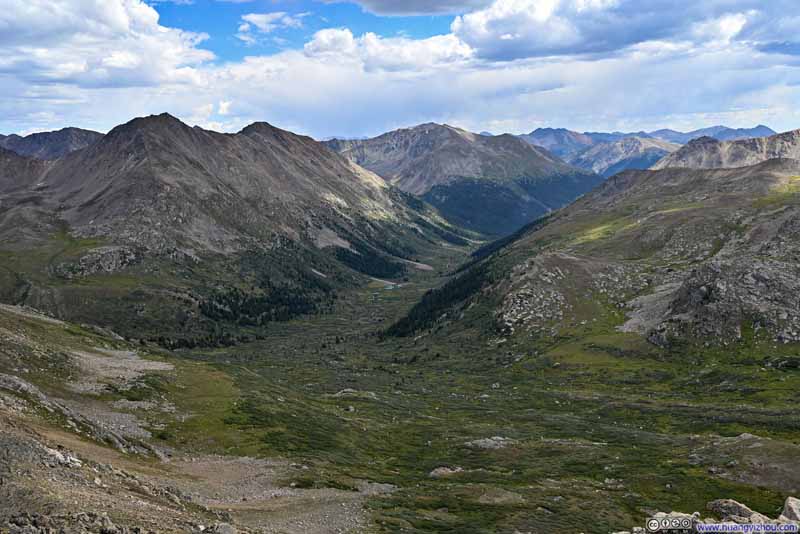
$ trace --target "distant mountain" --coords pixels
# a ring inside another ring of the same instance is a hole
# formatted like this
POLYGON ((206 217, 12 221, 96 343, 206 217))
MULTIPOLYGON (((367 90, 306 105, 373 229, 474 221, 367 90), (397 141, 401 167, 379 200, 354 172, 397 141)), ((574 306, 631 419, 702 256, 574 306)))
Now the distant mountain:
POLYGON ((604 143, 612 143, 628 137, 635 137, 640 139, 651 138, 658 139, 677 144, 684 144, 694 139, 705 136, 709 136, 721 140, 730 140, 775 135, 774 131, 762 124, 754 128, 744 129, 734 129, 723 126, 716 126, 684 133, 668 129, 663 129, 650 132, 587 132, 581 133, 565 129, 541 128, 519 137, 535 145, 543 147, 568 162, 574 160, 583 152, 596 145, 604 143))
POLYGON ((586 132, 583 134, 591 139, 595 144, 615 142, 628 137, 648 138, 652 137, 647 132, 642 131, 638 132, 586 132))
POLYGON ((31 305, 65 318, 100 323, 139 337, 144 332, 209 332, 197 326, 211 321, 254 324, 325 310, 335 289, 358 282, 361 275, 389 278, 401 277, 419 251, 443 242, 464 243, 438 215, 423 203, 387 185, 384 180, 312 140, 259 122, 235 134, 222 134, 188 126, 165 114, 136 119, 115 128, 96 143, 50 163, 0 151, 0 247, 5 269, 0 276, 0 300, 31 305))
POLYGON ((518 136, 533 145, 542 147, 559 157, 566 160, 575 155, 592 146, 597 142, 589 135, 576 132, 562 128, 539 128, 528 134, 518 136))
POLYGON ((0 136, 0 146, 13 151, 21 155, 47 160, 60 158, 72 152, 86 147, 94 143, 104 136, 101 133, 77 128, 65 128, 57 131, 37 133, 22 137, 17 135, 0 136))
POLYGON ((592 173, 571 167, 549 153, 512 135, 482 136, 446 125, 426 124, 412 128, 397 130, 366 141, 329 141, 326 145, 352 161, 373 171, 404 191, 420 196, 439 209, 446 218, 455 224, 487 234, 507 234, 543 214, 560 207, 597 185, 602 179, 592 173))
POLYGON ((641 137, 624 137, 619 140, 597 144, 586 150, 569 160, 569 163, 583 169, 590 170, 605 177, 611 176, 625 170, 632 169, 647 169, 665 156, 679 149, 680 145, 667 142, 660 139, 641 137))
POLYGON ((490 137, 494 135, 493 133, 486 131, 481 131, 479 134, 483 136, 488 136, 490 137))
POLYGON ((742 167, 756 164, 775 158, 785 158, 800 159, 800 130, 795 130, 772 136, 732 141, 719 141, 710 137, 703 137, 690 142, 679 150, 664 158, 654 165, 652 169, 662 169, 672 167, 701 168, 727 168, 742 167))
POLYGON ((711 137, 721 141, 763 137, 775 135, 775 131, 764 125, 759 125, 753 128, 744 128, 734 129, 724 126, 717 126, 706 128, 684 133, 668 129, 664 129, 650 132, 650 136, 654 137, 678 144, 685 144, 692 140, 704 137, 711 137))
MULTIPOLYGON (((800 342, 800 314, 796 298, 800 288, 800 186, 800 160, 772 159, 751 166, 732 169, 669 168, 655 171, 626 171, 608 179, 605 183, 566 208, 536 222, 511 237, 476 251, 474 262, 457 277, 427 296, 390 330, 390 334, 452 336, 460 342, 495 342, 501 337, 504 351, 536 341, 538 347, 558 347, 560 354, 569 354, 563 343, 630 357, 629 349, 638 345, 630 340, 633 333, 656 346, 688 350, 698 362, 709 346, 760 354, 748 344, 760 339, 767 354, 777 343, 800 342)), ((763 139, 729 143, 763 144, 763 139)))

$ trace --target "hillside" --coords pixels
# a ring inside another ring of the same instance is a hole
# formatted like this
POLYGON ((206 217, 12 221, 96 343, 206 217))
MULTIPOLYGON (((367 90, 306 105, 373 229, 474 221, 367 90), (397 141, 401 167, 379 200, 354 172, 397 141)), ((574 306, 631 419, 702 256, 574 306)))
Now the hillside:
MULTIPOLYGON (((800 223, 797 180, 800 170, 798 160, 776 159, 746 168, 699 170, 671 168, 658 171, 625 171, 567 208, 531 226, 500 247, 488 248, 477 256, 489 255, 468 269, 461 284, 473 288, 465 294, 478 296, 477 289, 483 288, 479 300, 491 304, 492 313, 479 306, 499 331, 549 340, 571 330, 592 314, 605 313, 604 306, 630 310, 626 321, 617 325, 624 331, 636 332, 660 347, 683 343, 725 344, 744 339, 754 329, 770 340, 799 342, 800 318, 790 297, 800 286, 800 272, 795 268, 795 251, 800 245, 793 228, 800 223)), ((415 329, 425 322, 421 317, 439 317, 446 307, 466 299, 444 299, 446 291, 439 298, 443 304, 423 314, 422 307, 396 330, 415 329)), ((458 278, 449 289, 458 294, 458 278)))
MULTIPOLYGON (((778 515, 781 501, 796 493, 796 482, 785 486, 779 481, 795 471, 790 465, 800 459, 794 388, 799 385, 800 313, 796 298, 800 285, 800 161, 775 158, 753 166, 731 169, 672 169, 621 172, 568 207, 530 225, 510 238, 483 248, 448 282, 428 294, 386 332, 391 339, 412 341, 426 361, 443 368, 470 367, 488 373, 508 398, 523 397, 522 391, 535 390, 539 394, 523 412, 530 421, 562 419, 567 454, 575 454, 585 442, 625 444, 625 452, 613 460, 596 447, 597 468, 589 461, 549 468, 572 472, 572 466, 603 484, 600 492, 615 488, 647 497, 630 497, 645 518, 660 500, 671 510, 702 509, 706 504, 688 504, 694 494, 745 501, 768 487, 778 492, 772 504, 763 506, 760 513, 778 515), (599 428, 615 428, 616 438, 599 428), (447 360, 426 353, 450 354, 447 360)), ((624 499, 606 509, 625 507, 624 499)))
POLYGON ((137 337, 181 333, 178 342, 218 342, 221 334, 307 313, 320 313, 329 309, 338 289, 362 282, 365 276, 400 279, 420 252, 445 241, 464 244, 430 208, 390 187, 380 178, 331 152, 313 140, 258 122, 231 136, 190 127, 167 114, 134 120, 116 128, 98 142, 49 164, 6 154, 14 163, 11 179, 0 180, 0 228, 4 261, 0 282, 0 296, 6 302, 31 305, 63 318, 103 324, 137 337))
POLYGON ((800 158, 800 130, 795 130, 773 136, 733 141, 721 141, 708 137, 697 139, 656 163, 652 169, 662 169, 670 167, 703 168, 728 168, 743 167, 756 164, 774 158, 800 158))
POLYGON ((544 150, 534 147, 511 135, 483 136, 445 125, 425 124, 413 128, 394 131, 369 140, 328 141, 328 146, 356 163, 378 174, 402 190, 419 196, 437 208, 451 223, 483 233, 506 235, 539 216, 562 206, 599 183, 600 178, 591 173, 571 167, 544 150))
POLYGON ((46 160, 57 159, 77 150, 87 147, 102 138, 102 133, 76 128, 65 128, 58 131, 35 133, 23 137, 15 134, 8 136, 0 136, 0 147, 13 151, 20 155, 46 160))
POLYGON ((656 138, 634 137, 626 137, 615 141, 597 144, 586 150, 569 160, 570 164, 599 174, 604 177, 608 177, 628 169, 647 169, 667 155, 679 149, 680 145, 667 142, 656 138))

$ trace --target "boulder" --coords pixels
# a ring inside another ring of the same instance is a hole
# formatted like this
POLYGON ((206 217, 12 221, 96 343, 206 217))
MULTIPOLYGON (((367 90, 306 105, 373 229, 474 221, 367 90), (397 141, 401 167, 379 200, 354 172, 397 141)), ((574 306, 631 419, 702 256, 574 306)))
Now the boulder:
POLYGON ((720 499, 708 503, 707 508, 718 516, 724 521, 730 519, 738 523, 737 518, 749 519, 755 512, 746 506, 736 501, 729 499, 720 499))
POLYGON ((791 521, 800 521, 800 499, 793 497, 788 497, 785 502, 782 514, 780 519, 791 521))

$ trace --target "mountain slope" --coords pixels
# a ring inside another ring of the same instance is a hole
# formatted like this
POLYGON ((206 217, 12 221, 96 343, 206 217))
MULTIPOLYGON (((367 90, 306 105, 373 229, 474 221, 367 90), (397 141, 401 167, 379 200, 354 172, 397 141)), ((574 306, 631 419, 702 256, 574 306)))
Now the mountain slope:
POLYGON ((528 134, 518 136, 533 145, 543 147, 560 158, 567 159, 592 146, 597 142, 592 136, 572 131, 562 128, 538 128, 528 134))
POLYGON ((554 340, 568 332, 581 331, 585 322, 603 316, 617 317, 614 324, 622 331, 636 333, 660 346, 669 347, 686 343, 720 345, 742 340, 754 329, 767 341, 800 341, 800 309, 793 297, 800 288, 800 240, 796 229, 800 227, 800 161, 779 158, 745 168, 699 170, 671 168, 658 171, 628 171, 615 176, 590 194, 517 235, 505 245, 478 252, 478 261, 448 287, 432 295, 393 330, 398 333, 420 330, 447 313, 451 309, 470 309, 464 320, 453 321, 453 330, 465 324, 495 324, 496 332, 529 339, 554 340), (629 309, 627 317, 618 316, 618 309, 629 309))
POLYGON ((24 156, 47 160, 60 158, 74 151, 87 147, 102 138, 102 133, 76 128, 65 128, 57 131, 36 133, 24 137, 16 135, 0 136, 0 146, 24 156))
POLYGON ((167 114, 134 120, 116 128, 93 145, 50 163, 14 156, 13 179, 0 180, 0 228, 6 260, 0 282, 0 295, 5 301, 31 305, 66 318, 109 325, 127 333, 192 331, 207 332, 211 323, 252 326, 326 310, 337 289, 358 284, 363 275, 391 278, 401 277, 417 254, 444 241, 464 243, 429 207, 388 186, 383 180, 309 139, 258 122, 231 136, 189 127, 167 114))
POLYGON ((693 141, 654 165, 653 169, 661 169, 671 167, 704 168, 727 168, 742 167, 759 163, 774 158, 787 158, 800 159, 800 130, 795 130, 773 136, 733 141, 718 141, 709 137, 704 137, 693 141))
POLYGON ((470 229, 489 234, 507 234, 537 217, 570 201, 599 183, 599 177, 567 165, 544 150, 533 146, 511 135, 483 136, 445 125, 425 124, 413 128, 394 131, 372 139, 360 141, 328 141, 327 146, 381 176, 404 191, 418 195, 436 207, 452 222, 470 229))
POLYGON ((597 144, 586 150, 569 160, 571 164, 607 177, 628 169, 647 169, 668 154, 678 150, 681 146, 658 139, 639 137, 626 137, 616 141, 597 144))

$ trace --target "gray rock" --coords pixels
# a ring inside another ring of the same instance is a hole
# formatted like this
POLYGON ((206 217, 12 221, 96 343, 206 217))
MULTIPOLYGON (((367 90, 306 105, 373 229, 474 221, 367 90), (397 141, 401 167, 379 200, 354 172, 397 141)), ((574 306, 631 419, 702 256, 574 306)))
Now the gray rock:
POLYGON ((218 523, 208 531, 214 534, 237 534, 237 529, 228 523, 218 523))
POLYGON ((748 507, 736 501, 729 499, 722 499, 713 501, 707 505, 708 510, 714 513, 724 520, 731 518, 744 518, 749 519, 755 512, 748 507))
POLYGON ((800 499, 793 497, 788 497, 785 502, 781 518, 791 521, 800 521, 800 499))

